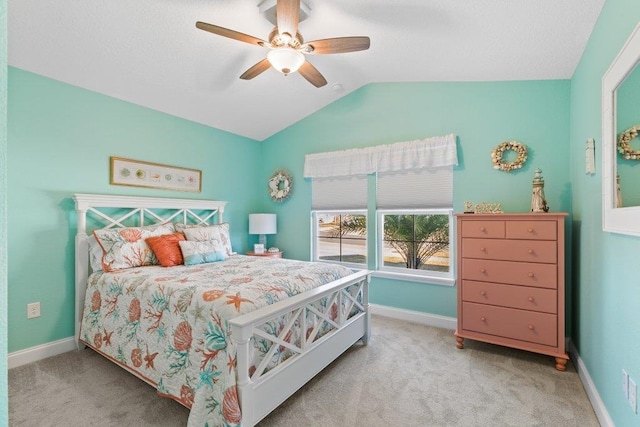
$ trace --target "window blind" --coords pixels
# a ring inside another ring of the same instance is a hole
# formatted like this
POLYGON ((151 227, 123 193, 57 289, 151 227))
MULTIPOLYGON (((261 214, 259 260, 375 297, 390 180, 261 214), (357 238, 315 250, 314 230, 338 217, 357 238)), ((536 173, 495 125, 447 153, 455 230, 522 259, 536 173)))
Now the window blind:
POLYGON ((363 209, 367 209, 367 182, 368 180, 366 175, 361 175, 357 176, 332 178, 314 178, 312 182, 312 210, 340 210, 363 209))
POLYGON ((414 170, 404 172, 378 173, 377 180, 377 208, 382 209, 417 209, 440 208, 451 208, 453 204, 453 177, 452 166, 432 169, 414 170))

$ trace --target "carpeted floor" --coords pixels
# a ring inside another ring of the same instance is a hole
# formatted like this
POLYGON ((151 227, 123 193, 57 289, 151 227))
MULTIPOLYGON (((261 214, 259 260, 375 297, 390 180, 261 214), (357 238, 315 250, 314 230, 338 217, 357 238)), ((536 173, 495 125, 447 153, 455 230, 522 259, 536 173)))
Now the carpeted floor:
MULTIPOLYGON (((574 367, 570 362, 565 372, 556 371, 551 357, 465 340, 465 350, 456 350, 453 332, 373 315, 373 337, 368 347, 357 344, 263 420, 259 426, 494 426, 599 426, 598 422, 574 367)), ((185 426, 189 411, 174 401, 157 396, 153 388, 90 350, 71 352, 9 370, 9 420, 11 426, 185 426)))

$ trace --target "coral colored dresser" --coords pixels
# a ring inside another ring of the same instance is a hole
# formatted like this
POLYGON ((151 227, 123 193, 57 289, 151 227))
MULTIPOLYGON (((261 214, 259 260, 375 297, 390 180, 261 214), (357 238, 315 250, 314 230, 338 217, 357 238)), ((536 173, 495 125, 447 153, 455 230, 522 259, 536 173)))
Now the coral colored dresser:
POLYGON ((540 213, 536 214, 457 214, 457 254, 458 316, 456 333, 457 347, 462 349, 465 338, 531 351, 555 357, 556 369, 563 371, 568 360, 565 345, 565 260, 564 255, 565 213, 540 213))

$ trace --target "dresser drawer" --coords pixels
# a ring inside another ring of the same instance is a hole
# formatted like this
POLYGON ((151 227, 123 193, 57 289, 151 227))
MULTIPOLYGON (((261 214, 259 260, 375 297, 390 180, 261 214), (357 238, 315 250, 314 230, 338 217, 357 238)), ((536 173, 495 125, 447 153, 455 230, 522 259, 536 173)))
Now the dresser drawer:
POLYGON ((556 242, 551 241, 531 240, 512 240, 463 238, 462 247, 462 257, 467 258, 475 258, 501 260, 533 262, 546 263, 557 263, 557 247, 556 242))
POLYGON ((489 238, 497 238, 501 239, 505 237, 505 221, 491 221, 473 220, 463 221, 462 223, 460 232, 462 237, 489 238))
POLYGON ((463 258, 461 263, 462 271, 462 279, 520 285, 553 289, 557 288, 557 266, 554 264, 548 264, 489 260, 463 258))
POLYGON ((509 308, 498 307, 467 302, 463 302, 462 307, 462 329, 502 337, 551 346, 557 346, 557 316, 552 314, 540 313, 509 308))
POLYGON ((555 221, 550 221, 540 220, 538 221, 509 221, 506 225, 506 237, 510 239, 525 239, 548 240, 557 240, 557 225, 555 221))
POLYGON ((508 285, 484 282, 468 281, 462 281, 462 297, 463 301, 479 303, 540 312, 544 312, 553 314, 557 314, 557 290, 546 289, 523 286, 508 285))

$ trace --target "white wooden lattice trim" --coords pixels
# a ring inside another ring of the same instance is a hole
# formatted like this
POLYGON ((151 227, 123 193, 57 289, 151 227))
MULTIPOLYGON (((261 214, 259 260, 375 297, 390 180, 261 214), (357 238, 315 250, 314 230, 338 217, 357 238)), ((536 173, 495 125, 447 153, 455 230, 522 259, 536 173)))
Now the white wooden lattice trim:
POLYGON ((366 344, 370 334, 370 318, 368 296, 369 271, 359 271, 349 276, 230 320, 233 339, 237 347, 237 382, 243 416, 243 425, 253 426, 272 410, 356 341, 360 339, 366 344), (252 340, 258 337, 271 341, 271 346, 254 372, 250 376, 252 340), (288 358, 264 373, 279 346, 283 346, 294 352, 288 358), (263 330, 263 325, 288 315, 290 316, 284 328, 275 335, 263 330), (307 337, 306 332, 308 326, 306 316, 307 312, 311 312, 318 316, 313 332, 307 337), (299 345, 287 342, 286 337, 295 325, 298 329, 299 345), (322 324, 327 322, 334 327, 316 340, 317 334, 322 324), (329 317, 334 304, 339 304, 337 321, 332 321, 329 317), (312 305, 324 298, 328 300, 322 312, 312 305), (358 307, 358 312, 347 318, 353 307, 358 307), (346 298, 350 301, 342 307, 342 298, 346 298), (361 295, 361 301, 357 301, 357 295, 361 295))
MULTIPOLYGON (((339 329, 347 320, 352 308, 356 305, 359 312, 365 312, 364 308, 349 291, 354 288, 356 296, 361 294, 363 282, 339 289, 328 297, 322 297, 308 303, 292 312, 290 318, 285 326, 276 336, 259 327, 263 325, 254 326, 252 339, 262 338, 271 342, 271 346, 254 372, 250 376, 252 381, 258 380, 264 373, 267 367, 272 361, 273 357, 280 346, 290 349, 294 354, 282 362, 282 364, 291 362, 299 354, 303 354, 304 350, 315 344, 317 335, 327 322, 332 328, 324 333, 329 335, 339 329), (311 332, 307 337, 306 316, 309 311, 319 317, 311 332), (300 341, 300 347, 285 340, 290 332, 298 337, 300 341), (328 298, 323 312, 314 304, 323 299, 328 298), (329 318, 335 304, 338 308, 337 322, 329 318), (344 294, 351 301, 345 308, 343 305, 342 298, 344 294), (294 330, 295 322, 299 322, 298 326, 294 330)), ((271 318, 267 323, 278 319, 271 318)), ((274 368, 266 373, 272 373, 274 368)))

